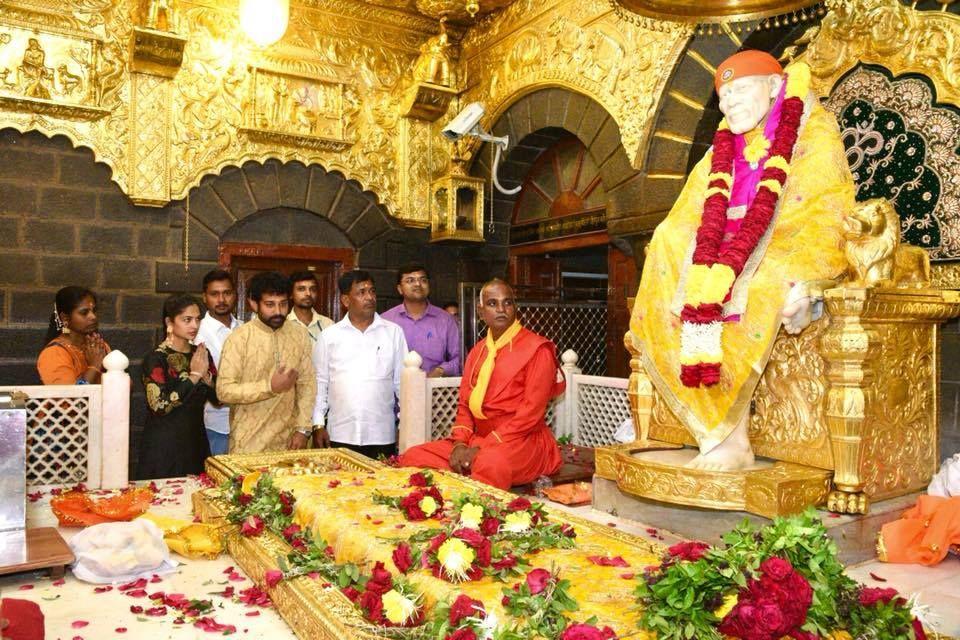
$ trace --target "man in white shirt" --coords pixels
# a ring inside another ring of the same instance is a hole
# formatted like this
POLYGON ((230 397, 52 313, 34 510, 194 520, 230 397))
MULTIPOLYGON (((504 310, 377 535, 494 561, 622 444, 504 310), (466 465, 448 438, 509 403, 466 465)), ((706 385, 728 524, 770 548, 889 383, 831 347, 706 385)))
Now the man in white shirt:
MULTIPOLYGON (((237 298, 236 290, 231 275, 222 269, 215 269, 206 274, 203 279, 203 301, 207 311, 201 321, 195 342, 204 344, 213 360, 215 365, 219 368, 223 344, 232 331, 241 324, 233 314, 237 298)), ((213 404, 209 402, 205 405, 204 422, 212 456, 228 453, 230 424, 229 419, 229 406, 213 404)))
POLYGON ((399 391, 400 376, 407 347, 402 328, 381 318, 376 312, 376 294, 374 282, 368 272, 356 270, 345 273, 338 281, 341 302, 347 309, 346 317, 322 332, 314 347, 313 362, 316 373, 318 389, 313 421, 317 428, 314 434, 316 447, 344 447, 372 458, 394 455, 397 437, 395 406, 399 391))
POLYGON ((332 319, 318 313, 314 308, 318 295, 319 288, 315 273, 309 271, 300 271, 292 273, 290 277, 292 285, 291 305, 292 309, 286 319, 304 327, 307 331, 311 341, 310 348, 312 349, 324 329, 331 327, 335 323, 332 319))

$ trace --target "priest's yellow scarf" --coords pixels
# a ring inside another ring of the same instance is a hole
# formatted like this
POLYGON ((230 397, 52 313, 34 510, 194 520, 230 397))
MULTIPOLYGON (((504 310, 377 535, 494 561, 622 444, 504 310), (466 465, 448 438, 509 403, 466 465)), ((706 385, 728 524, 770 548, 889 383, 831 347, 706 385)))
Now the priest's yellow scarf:
POLYGON ((486 336, 486 344, 487 350, 483 361, 480 366, 476 385, 471 392, 469 400, 469 408, 474 416, 481 419, 487 418, 482 412, 482 406, 493 371, 498 350, 511 342, 518 334, 522 328, 521 323, 516 319, 513 324, 495 341, 492 336, 492 331, 488 330, 486 336))

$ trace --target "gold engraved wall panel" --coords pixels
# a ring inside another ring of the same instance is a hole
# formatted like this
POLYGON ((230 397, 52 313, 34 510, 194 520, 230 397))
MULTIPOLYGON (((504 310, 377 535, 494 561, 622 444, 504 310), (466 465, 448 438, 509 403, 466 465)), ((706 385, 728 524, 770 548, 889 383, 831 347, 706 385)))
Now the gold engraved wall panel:
POLYGON ((618 19, 608 3, 597 0, 566 0, 546 4, 530 0, 519 0, 498 14, 485 17, 468 34, 463 46, 468 87, 464 102, 481 101, 487 105, 486 124, 490 124, 518 98, 534 90, 547 86, 560 86, 585 95, 602 105, 618 124, 623 145, 633 165, 645 142, 661 92, 691 31, 687 26, 670 24, 655 32, 618 19))

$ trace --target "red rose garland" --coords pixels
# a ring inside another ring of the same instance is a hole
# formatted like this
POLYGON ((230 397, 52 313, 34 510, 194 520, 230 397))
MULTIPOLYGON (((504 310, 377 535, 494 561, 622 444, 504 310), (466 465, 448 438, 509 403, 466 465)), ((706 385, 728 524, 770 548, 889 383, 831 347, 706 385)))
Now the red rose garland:
POLYGON ((696 243, 686 285, 684 305, 681 314, 683 325, 681 340, 681 381, 687 387, 710 386, 719 383, 722 354, 720 339, 723 319, 723 302, 773 219, 797 139, 804 108, 803 100, 809 85, 809 72, 796 66, 795 75, 787 80, 787 91, 768 157, 764 165, 756 194, 743 219, 739 230, 728 244, 721 250, 732 187, 735 151, 733 135, 723 122, 715 134, 709 179, 701 222, 696 235, 696 243))

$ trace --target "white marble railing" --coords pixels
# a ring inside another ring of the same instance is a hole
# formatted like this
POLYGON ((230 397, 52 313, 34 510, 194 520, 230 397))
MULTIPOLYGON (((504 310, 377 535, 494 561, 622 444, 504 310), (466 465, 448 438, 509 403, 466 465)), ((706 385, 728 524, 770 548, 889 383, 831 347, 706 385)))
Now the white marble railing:
MULTIPOLYGON (((626 393, 628 379, 582 375, 577 367, 578 357, 574 351, 568 350, 561 355, 561 365, 567 382, 565 393, 549 405, 545 418, 557 437, 568 436, 575 445, 594 446, 613 443, 615 431, 624 420, 630 417, 629 406, 626 393)), ((422 358, 415 352, 409 352, 405 360, 400 385, 400 415, 399 448, 401 452, 414 445, 448 436, 456 415, 461 377, 428 378, 420 368, 422 358)))
POLYGON ((128 485, 130 378, 126 371, 129 361, 122 352, 114 350, 105 357, 103 363, 107 370, 100 385, 58 385, 0 386, 0 394, 21 393, 26 396, 27 430, 26 472, 28 485, 68 484, 82 482, 89 488, 122 488, 128 485))

